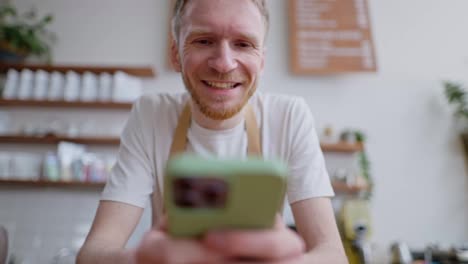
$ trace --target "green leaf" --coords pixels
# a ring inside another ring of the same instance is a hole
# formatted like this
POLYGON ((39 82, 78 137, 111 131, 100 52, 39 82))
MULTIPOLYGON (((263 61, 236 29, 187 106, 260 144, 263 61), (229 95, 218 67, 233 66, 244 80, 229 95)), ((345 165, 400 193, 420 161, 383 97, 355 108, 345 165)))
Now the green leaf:
POLYGON ((354 131, 355 138, 357 142, 361 142, 361 143, 365 142, 365 134, 361 131, 354 131))
POLYGON ((53 20, 53 16, 49 14, 48 16, 47 14, 47 16, 43 18, 42 22, 45 24, 48 24, 52 22, 53 20))
POLYGON ((44 56, 50 59, 50 43, 55 42, 55 35, 47 30, 46 26, 53 21, 53 17, 50 13, 38 19, 36 10, 32 9, 21 16, 19 16, 14 6, 8 5, 0 5, 0 39, 1 39, 9 43, 13 48, 20 49, 33 55, 44 56), (11 16, 15 18, 12 21, 4 22, 7 16, 11 16))
POLYGON ((448 81, 444 81, 443 83, 444 87, 444 92, 447 99, 448 103, 454 105, 455 109, 454 115, 459 118, 467 118, 468 121, 468 108, 466 100, 466 92, 463 88, 461 84, 448 81))
POLYGON ((17 16, 17 12, 14 6, 5 5, 0 7, 0 19, 4 19, 2 18, 9 16, 15 17, 17 16))

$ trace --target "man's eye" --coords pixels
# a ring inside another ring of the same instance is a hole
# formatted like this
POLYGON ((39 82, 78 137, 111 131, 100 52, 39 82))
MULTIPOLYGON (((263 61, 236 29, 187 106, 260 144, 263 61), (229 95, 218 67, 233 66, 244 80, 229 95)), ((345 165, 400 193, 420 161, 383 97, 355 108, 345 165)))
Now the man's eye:
POLYGON ((213 43, 209 40, 207 39, 198 39, 200 40, 196 40, 195 42, 196 44, 205 45, 209 45, 213 43))
POLYGON ((243 48, 248 48, 253 47, 253 45, 247 42, 239 42, 235 45, 238 47, 243 48))

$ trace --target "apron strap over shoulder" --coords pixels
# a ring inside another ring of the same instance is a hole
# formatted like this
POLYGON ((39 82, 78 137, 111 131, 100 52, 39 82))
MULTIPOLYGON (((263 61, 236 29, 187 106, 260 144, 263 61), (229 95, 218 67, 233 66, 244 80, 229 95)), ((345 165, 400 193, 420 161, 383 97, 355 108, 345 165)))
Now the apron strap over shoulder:
POLYGON ((247 104, 245 107, 245 121, 246 129, 248 140, 248 149, 247 151, 248 155, 259 156, 257 157, 262 157, 262 151, 260 137, 260 131, 257 123, 256 120, 255 114, 251 105, 247 104))
POLYGON ((180 117, 179 118, 178 124, 175 131, 174 136, 169 155, 169 158, 177 154, 179 154, 185 152, 187 143, 187 136, 191 121, 191 114, 190 105, 191 104, 187 103, 184 108, 180 117))
MULTIPOLYGON (((191 114, 190 105, 191 104, 187 103, 184 108, 178 122, 176 129, 175 129, 173 141, 171 146, 169 158, 177 154, 182 153, 186 151, 188 129, 189 129, 191 121, 191 114)), ((260 136, 260 131, 256 119, 255 114, 251 105, 247 104, 245 107, 245 125, 248 141, 247 151, 248 155, 250 155, 262 157, 261 145, 260 136)))

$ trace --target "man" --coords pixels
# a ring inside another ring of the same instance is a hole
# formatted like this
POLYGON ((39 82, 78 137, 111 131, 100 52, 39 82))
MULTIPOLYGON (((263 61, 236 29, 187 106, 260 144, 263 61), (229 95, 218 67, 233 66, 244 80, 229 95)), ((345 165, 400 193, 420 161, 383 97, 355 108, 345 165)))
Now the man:
POLYGON ((264 0, 177 0, 173 19, 173 42, 171 56, 176 69, 180 72, 189 94, 175 95, 146 95, 136 103, 123 133, 117 163, 105 188, 92 228, 78 257, 78 263, 239 263, 251 261, 262 263, 347 263, 336 226, 329 198, 333 194, 323 160, 310 112, 304 101, 294 97, 265 95, 255 92, 260 74, 264 66, 264 43, 268 26, 268 14, 264 0), (164 232, 165 221, 163 215, 162 201, 163 171, 166 162, 175 149, 220 157, 244 157, 252 143, 243 124, 252 116, 261 140, 261 154, 265 158, 280 158, 289 164, 288 194, 299 235, 286 228, 279 216, 275 227, 270 230, 248 231, 238 230, 214 231, 197 240, 185 239, 173 239, 164 232), (146 234, 137 249, 123 249, 128 239, 141 217, 145 203, 151 195, 153 214, 153 229, 146 234), (179 128, 185 125, 187 129, 180 134, 179 128))

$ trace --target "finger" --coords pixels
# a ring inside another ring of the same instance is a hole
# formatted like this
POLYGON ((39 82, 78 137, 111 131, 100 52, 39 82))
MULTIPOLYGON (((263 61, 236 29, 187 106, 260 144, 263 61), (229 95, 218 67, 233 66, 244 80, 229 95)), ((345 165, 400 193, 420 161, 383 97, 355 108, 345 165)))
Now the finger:
POLYGON ((221 255, 208 248, 198 241, 193 240, 173 239, 159 231, 152 230, 146 234, 140 245, 136 251, 136 259, 138 264, 153 263, 220 263, 221 255))
POLYGON ((279 229, 285 226, 285 224, 281 215, 279 214, 277 214, 275 220, 274 229, 279 229))
POLYGON ((305 244, 301 237, 283 226, 282 228, 258 231, 224 231, 209 233, 204 239, 205 243, 210 247, 220 252, 228 257, 236 257, 263 260, 278 260, 301 255, 305 249, 305 244))
POLYGON ((164 214, 158 224, 157 230, 158 229, 162 231, 167 232, 168 228, 168 219, 167 214, 164 214))
MULTIPOLYGON (((307 262, 305 256, 306 255, 302 255, 278 261, 268 261, 268 264, 299 264, 308 263, 311 261, 307 262)), ((260 262, 252 260, 251 261, 247 260, 243 261, 244 260, 230 260, 232 261, 223 262, 223 264, 257 264, 260 262)))

